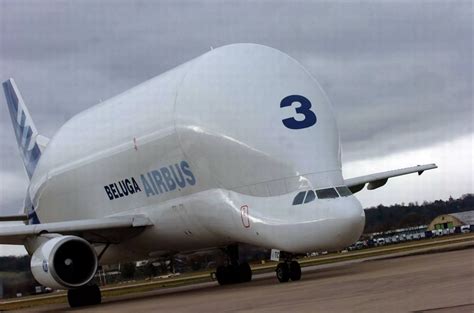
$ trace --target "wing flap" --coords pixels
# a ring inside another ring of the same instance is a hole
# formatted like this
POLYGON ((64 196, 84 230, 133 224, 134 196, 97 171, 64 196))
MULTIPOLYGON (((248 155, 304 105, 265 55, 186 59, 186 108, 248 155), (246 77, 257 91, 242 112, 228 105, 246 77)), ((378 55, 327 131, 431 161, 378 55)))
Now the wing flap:
POLYGON ((45 233, 76 234, 92 242, 113 242, 123 240, 123 238, 132 236, 144 229, 144 227, 154 225, 145 215, 128 215, 126 216, 121 216, 96 219, 90 219, 50 223, 27 225, 17 225, 0 227, 0 244, 6 244, 23 245, 27 237, 34 237, 45 233))
POLYGON ((412 167, 382 172, 372 174, 348 179, 345 180, 345 183, 352 193, 356 193, 364 188, 367 183, 367 190, 373 190, 384 186, 389 178, 394 177, 400 176, 413 173, 418 173, 420 176, 424 171, 437 168, 436 164, 428 164, 424 165, 419 165, 412 167))

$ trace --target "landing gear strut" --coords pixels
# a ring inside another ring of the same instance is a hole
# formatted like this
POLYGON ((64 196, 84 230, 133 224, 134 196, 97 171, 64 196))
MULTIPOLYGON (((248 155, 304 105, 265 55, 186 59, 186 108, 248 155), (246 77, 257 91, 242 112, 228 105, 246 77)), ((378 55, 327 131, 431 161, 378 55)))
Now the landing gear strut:
POLYGON ((227 255, 228 259, 228 265, 218 266, 216 270, 216 278, 219 284, 222 285, 240 283, 247 282, 251 281, 252 276, 252 272, 250 267, 247 262, 239 262, 238 245, 232 245, 227 247, 224 251, 227 255))
POLYGON ((287 282, 291 279, 293 281, 297 281, 301 279, 301 269, 300 264, 296 261, 295 260, 291 260, 291 256, 289 256, 284 262, 280 262, 277 266, 276 271, 276 275, 279 282, 287 282))
POLYGON ((88 285, 75 289, 68 290, 68 300, 70 307, 74 308, 75 307, 85 306, 92 305, 101 304, 101 292, 97 284, 88 285))

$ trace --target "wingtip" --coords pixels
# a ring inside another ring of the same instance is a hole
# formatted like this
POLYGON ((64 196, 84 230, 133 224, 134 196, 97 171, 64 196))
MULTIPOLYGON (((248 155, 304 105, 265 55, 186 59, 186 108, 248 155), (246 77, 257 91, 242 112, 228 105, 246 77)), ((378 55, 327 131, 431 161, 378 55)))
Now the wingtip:
POLYGON ((429 163, 431 164, 417 165, 417 167, 428 167, 430 169, 439 167, 434 163, 429 163))
POLYGON ((417 166, 419 167, 423 167, 423 169, 419 171, 418 170, 418 175, 420 175, 426 170, 435 169, 439 167, 434 163, 430 163, 432 164, 420 165, 417 166))

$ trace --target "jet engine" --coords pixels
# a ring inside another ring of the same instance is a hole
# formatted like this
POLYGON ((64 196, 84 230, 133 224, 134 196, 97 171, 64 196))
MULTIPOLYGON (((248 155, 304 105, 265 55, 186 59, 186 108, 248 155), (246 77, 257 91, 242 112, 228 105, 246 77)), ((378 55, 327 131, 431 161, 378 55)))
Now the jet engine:
POLYGON ((42 244, 32 255, 31 264, 31 268, 33 275, 38 282, 45 286, 58 289, 68 289, 80 287, 85 285, 93 279, 98 267, 98 259, 94 248, 85 240, 76 236, 59 236, 51 239, 42 244))

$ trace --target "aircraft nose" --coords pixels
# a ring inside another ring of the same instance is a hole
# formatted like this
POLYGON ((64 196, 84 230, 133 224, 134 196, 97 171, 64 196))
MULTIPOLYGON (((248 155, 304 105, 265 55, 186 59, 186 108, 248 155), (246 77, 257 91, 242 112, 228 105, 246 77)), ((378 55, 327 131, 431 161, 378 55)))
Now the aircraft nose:
POLYGON ((365 224, 365 213, 359 201, 353 195, 328 202, 326 207, 308 208, 296 215, 297 219, 274 228, 274 230, 280 236, 273 236, 267 240, 272 241, 272 246, 284 251, 291 252, 299 252, 304 253, 312 251, 323 251, 325 250, 334 251, 346 248, 358 240, 362 234, 365 224))
POLYGON ((351 204, 348 209, 347 211, 348 217, 349 219, 353 220, 354 223, 362 223, 362 228, 365 224, 365 212, 361 204, 358 200, 358 199, 353 196, 350 197, 351 204))
POLYGON ((352 244, 359 239, 363 231, 365 224, 365 213, 363 208, 360 202, 353 196, 351 196, 341 209, 342 214, 340 230, 338 234, 339 240, 341 244, 341 247, 346 247, 352 244))

